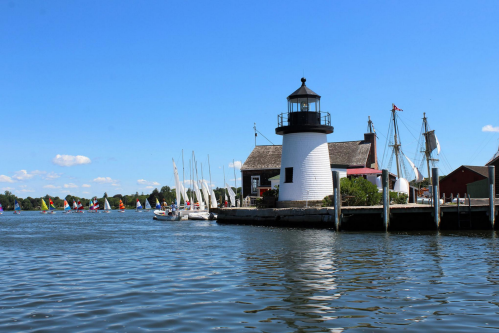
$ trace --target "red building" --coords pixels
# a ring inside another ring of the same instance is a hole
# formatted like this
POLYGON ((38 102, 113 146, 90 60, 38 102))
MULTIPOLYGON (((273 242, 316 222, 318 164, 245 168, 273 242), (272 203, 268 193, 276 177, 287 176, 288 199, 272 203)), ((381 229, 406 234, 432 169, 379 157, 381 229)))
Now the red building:
POLYGON ((458 193, 460 197, 463 197, 467 191, 467 184, 471 183, 488 178, 488 167, 484 166, 467 166, 463 165, 458 168, 440 180, 440 194, 445 194, 446 198, 453 194, 454 198, 458 193))

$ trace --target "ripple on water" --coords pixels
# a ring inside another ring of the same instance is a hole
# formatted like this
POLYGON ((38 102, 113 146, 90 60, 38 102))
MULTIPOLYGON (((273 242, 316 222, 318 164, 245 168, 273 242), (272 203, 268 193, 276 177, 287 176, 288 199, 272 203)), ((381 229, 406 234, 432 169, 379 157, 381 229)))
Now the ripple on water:
POLYGON ((163 223, 152 220, 150 214, 86 214, 43 216, 29 212, 21 216, 1 216, 0 228, 0 331, 78 331, 82 332, 121 331, 152 331, 195 332, 211 330, 270 332, 339 332, 350 329, 361 330, 459 331, 464 332, 499 328, 498 312, 499 254, 495 232, 410 233, 336 233, 331 231, 239 226, 220 226, 213 222, 193 222, 163 223))

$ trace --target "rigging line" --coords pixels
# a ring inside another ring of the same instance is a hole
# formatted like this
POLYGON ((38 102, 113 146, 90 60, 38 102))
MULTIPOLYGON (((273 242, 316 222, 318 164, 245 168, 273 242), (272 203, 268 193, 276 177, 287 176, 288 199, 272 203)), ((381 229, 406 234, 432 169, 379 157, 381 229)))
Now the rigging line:
POLYGON ((401 121, 406 128, 416 141, 418 140, 413 134, 409 128, 405 123, 399 115, 398 119, 401 120, 401 121))
POLYGON ((490 142, 494 137, 492 136, 491 135, 488 141, 487 139, 487 142, 483 145, 481 147, 473 156, 472 160, 475 160, 482 151, 490 142))
POLYGON ((272 142, 259 131, 255 128, 255 131, 259 133, 261 135, 268 141, 273 145, 274 145, 272 142))
POLYGON ((381 158, 381 163, 382 169, 385 165, 384 163, 387 152, 387 150, 389 143, 392 124, 391 120, 390 118, 388 129, 388 136, 385 142, 385 146, 383 151, 382 160, 381 158))

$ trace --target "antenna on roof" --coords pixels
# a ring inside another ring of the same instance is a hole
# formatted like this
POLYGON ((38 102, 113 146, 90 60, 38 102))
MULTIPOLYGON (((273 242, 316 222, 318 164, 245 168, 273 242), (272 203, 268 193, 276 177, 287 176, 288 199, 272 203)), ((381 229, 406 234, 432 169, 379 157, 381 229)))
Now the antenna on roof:
POLYGON ((256 140, 257 136, 256 123, 254 123, 254 128, 253 126, 255 133, 254 132, 255 135, 255 148, 256 146, 256 140))

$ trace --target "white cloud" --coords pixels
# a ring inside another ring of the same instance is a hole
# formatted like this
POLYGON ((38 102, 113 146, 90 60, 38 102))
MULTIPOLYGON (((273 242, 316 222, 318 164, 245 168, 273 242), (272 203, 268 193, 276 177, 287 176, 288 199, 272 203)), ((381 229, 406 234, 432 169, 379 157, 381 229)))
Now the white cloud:
POLYGON ((5 175, 0 175, 0 182, 14 183, 12 182, 14 182, 11 177, 9 177, 5 175))
POLYGON ((77 185, 73 183, 68 183, 70 184, 64 184, 64 188, 75 188, 79 187, 77 185))
POLYGON ((25 189, 27 188, 19 190, 19 192, 35 192, 35 191, 31 189, 25 189))
POLYGON ((499 126, 495 127, 494 127, 491 125, 487 125, 482 128, 483 133, 484 132, 499 132, 499 126))
POLYGON ((240 169, 242 165, 242 162, 240 161, 234 161, 234 163, 229 163, 229 168, 233 168, 235 167, 236 169, 240 169))
POLYGON ((83 184, 82 187, 86 188, 90 188, 92 186, 88 184, 83 184))
POLYGON ((59 173, 51 172, 42 177, 46 180, 53 180, 61 177, 62 173, 59 173))
POLYGON ((57 189, 62 187, 60 186, 50 185, 46 185, 42 187, 44 188, 57 189))
POLYGON ((53 160, 53 163, 61 166, 65 166, 67 167, 75 165, 85 164, 89 164, 92 162, 91 161, 88 157, 80 155, 75 156, 69 155, 62 155, 58 154, 53 160))
POLYGON ((147 181, 143 179, 139 179, 138 181, 137 179, 137 184, 144 185, 150 185, 159 186, 160 184, 160 183, 153 181, 147 181))
POLYGON ((2 191, 12 191, 16 189, 9 187, 8 187, 4 187, 3 186, 2 191))
POLYGON ((117 183, 113 183, 113 184, 110 185, 112 186, 119 186, 121 185, 117 183))
POLYGON ((117 181, 112 179, 113 178, 107 177, 98 177, 94 179, 93 182, 100 183, 112 183, 117 181))
POLYGON ((16 180, 21 181, 25 180, 30 179, 35 176, 33 175, 35 174, 31 174, 26 171, 28 170, 21 170, 15 172, 13 178, 16 180))

